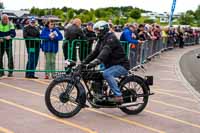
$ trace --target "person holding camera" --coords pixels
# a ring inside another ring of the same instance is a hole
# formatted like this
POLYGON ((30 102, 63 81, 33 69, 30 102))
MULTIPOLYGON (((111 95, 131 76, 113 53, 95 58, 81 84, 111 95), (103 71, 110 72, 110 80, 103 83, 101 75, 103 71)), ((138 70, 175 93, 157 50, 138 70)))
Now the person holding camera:
POLYGON ((42 31, 40 37, 41 39, 45 39, 41 41, 43 42, 42 43, 41 47, 43 52, 44 52, 46 61, 45 68, 46 72, 45 75, 45 79, 49 79, 50 73, 53 71, 55 71, 55 66, 56 54, 58 51, 58 42, 63 39, 63 37, 60 31, 56 28, 55 29, 55 25, 53 21, 51 20, 50 20, 46 23, 45 27, 42 31))

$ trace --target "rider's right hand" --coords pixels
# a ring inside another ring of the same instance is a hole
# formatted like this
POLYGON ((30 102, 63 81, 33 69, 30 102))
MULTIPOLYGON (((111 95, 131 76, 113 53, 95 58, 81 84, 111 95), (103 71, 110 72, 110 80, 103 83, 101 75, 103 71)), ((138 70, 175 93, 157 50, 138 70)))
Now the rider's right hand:
POLYGON ((102 62, 98 59, 96 59, 94 60, 87 65, 87 69, 90 69, 95 67, 101 63, 102 62))

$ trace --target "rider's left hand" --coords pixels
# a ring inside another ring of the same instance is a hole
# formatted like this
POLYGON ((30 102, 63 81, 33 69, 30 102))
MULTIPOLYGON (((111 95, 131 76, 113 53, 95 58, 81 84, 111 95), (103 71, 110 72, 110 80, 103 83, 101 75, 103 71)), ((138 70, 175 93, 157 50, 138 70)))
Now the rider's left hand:
POLYGON ((97 65, 93 63, 89 63, 87 66, 87 69, 90 69, 95 67, 97 65))

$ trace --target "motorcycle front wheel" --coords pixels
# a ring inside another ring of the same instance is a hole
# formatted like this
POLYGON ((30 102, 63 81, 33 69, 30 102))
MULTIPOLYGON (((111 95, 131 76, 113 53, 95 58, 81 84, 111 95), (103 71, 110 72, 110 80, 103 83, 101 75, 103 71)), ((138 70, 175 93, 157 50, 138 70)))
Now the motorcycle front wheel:
POLYGON ((53 80, 48 87, 45 93, 45 103, 49 111, 55 115, 56 116, 62 118, 67 118, 71 117, 75 115, 82 109, 82 105, 80 103, 80 90, 78 86, 70 83, 69 79, 64 79, 62 80, 53 80))

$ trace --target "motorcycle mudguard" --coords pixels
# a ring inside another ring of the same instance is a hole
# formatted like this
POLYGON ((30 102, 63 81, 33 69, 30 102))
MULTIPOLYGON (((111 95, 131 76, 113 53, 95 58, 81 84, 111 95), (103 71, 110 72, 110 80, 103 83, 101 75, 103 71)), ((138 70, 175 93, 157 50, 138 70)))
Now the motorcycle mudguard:
MULTIPOLYGON (((126 80, 127 78, 134 79, 136 77, 142 80, 141 81, 143 81, 145 85, 146 85, 149 91, 150 91, 149 83, 147 83, 146 79, 145 79, 141 77, 136 75, 130 75, 124 78, 120 81, 120 85, 123 81, 126 80)), ((152 81, 152 82, 154 82, 152 81)), ((153 79, 152 79, 153 80, 153 79)))

